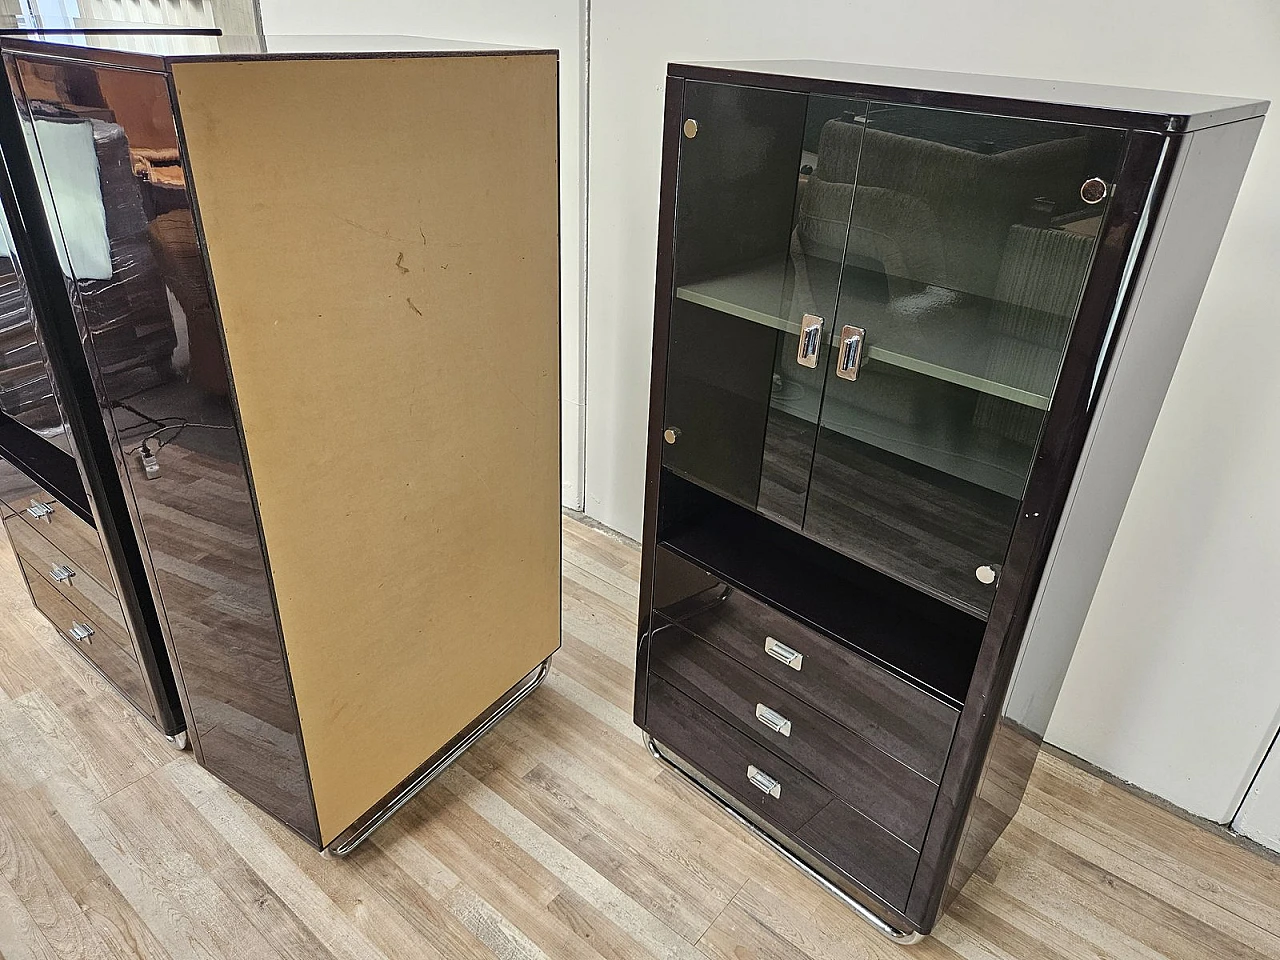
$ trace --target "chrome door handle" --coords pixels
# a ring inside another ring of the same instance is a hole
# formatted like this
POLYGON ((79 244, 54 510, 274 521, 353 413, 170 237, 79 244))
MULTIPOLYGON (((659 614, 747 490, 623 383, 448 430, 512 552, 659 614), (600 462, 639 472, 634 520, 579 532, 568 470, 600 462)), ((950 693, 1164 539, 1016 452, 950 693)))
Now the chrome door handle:
POLYGON ((797 671, 802 670, 803 655, 797 651, 771 637, 766 637, 764 641, 764 649, 767 654, 785 665, 797 671))
POLYGON ((747 765, 747 777, 751 784, 764 793, 775 798, 780 798, 781 788, 780 782, 762 771, 754 765, 747 765))
POLYGON ((840 335, 840 347, 837 362, 837 376, 852 381, 857 380, 862 357, 866 331, 863 328, 845 324, 840 335))
POLYGON ((34 519, 44 519, 49 522, 48 518, 54 513, 54 508, 51 504, 34 499, 31 499, 29 508, 26 508, 26 512, 34 519))
POLYGON ((810 314, 806 314, 802 317, 797 356, 797 364, 812 368, 816 367, 821 344, 821 334, 824 322, 823 318, 810 314))
POLYGON ((68 582, 75 576, 75 571, 71 568, 65 565, 55 565, 51 567, 51 575, 54 581, 59 583, 68 582))
POLYGON ((791 735, 792 725, 791 721, 776 711, 761 703, 757 703, 755 710, 755 716, 763 725, 786 737, 791 735))
POLYGON ((68 633, 72 640, 76 642, 86 641, 93 636, 95 631, 86 625, 82 624, 77 621, 73 621, 68 633))

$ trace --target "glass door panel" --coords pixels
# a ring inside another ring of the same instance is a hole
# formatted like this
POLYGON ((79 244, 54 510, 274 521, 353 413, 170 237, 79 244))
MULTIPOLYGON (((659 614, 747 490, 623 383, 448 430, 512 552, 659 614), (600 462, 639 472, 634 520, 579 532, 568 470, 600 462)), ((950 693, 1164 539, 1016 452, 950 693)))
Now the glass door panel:
POLYGON ((1124 143, 1123 131, 874 103, 866 114, 853 204, 804 520, 804 532, 869 565, 978 615, 986 617, 1067 344, 1124 143))
POLYGON ((664 467, 712 491, 800 527, 802 520, 829 338, 847 230, 863 108, 849 101, 721 84, 688 82, 685 86, 676 211, 675 258, 665 402, 664 467), (815 180, 814 167, 824 126, 843 117, 845 141, 828 151, 831 174, 822 184, 815 180))

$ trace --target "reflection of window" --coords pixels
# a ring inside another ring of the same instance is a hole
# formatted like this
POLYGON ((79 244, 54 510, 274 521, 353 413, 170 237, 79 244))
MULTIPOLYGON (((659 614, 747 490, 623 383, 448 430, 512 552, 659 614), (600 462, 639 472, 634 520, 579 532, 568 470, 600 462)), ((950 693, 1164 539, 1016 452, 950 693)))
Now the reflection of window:
MULTIPOLYGON (((68 121, 39 119, 34 122, 34 138, 31 124, 23 123, 29 150, 45 174, 37 179, 45 209, 56 213, 57 251, 64 275, 84 280, 106 280, 112 277, 111 253, 94 139, 94 121, 84 120, 68 121)), ((0 255, 9 256, 7 248, 0 255)))
MULTIPOLYGON (((221 29, 228 36, 258 35, 260 31, 253 0, 18 0, 21 14, 43 27, 62 27, 85 26, 88 20, 102 23, 221 29)), ((214 36, 168 36, 151 38, 122 38, 100 37, 95 40, 96 46, 125 48, 136 51, 176 55, 219 52, 219 42, 214 36)))

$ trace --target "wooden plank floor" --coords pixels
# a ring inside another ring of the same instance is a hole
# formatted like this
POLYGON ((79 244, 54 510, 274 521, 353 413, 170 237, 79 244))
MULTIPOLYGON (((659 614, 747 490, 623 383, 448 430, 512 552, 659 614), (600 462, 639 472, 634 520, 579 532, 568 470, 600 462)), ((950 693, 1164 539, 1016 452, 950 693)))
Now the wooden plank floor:
POLYGON ((94 957, 403 960, 410 958, 815 958, 929 958, 1147 960, 1154 958, 1280 958, 1280 866, 1046 755, 1042 759, 1021 813, 930 940, 910 949, 890 945, 729 821, 646 752, 629 720, 638 551, 573 519, 565 519, 564 646, 544 687, 345 863, 326 861, 175 751, 89 672, 29 605, 8 551, 0 551, 0 949, 5 959, 94 957))

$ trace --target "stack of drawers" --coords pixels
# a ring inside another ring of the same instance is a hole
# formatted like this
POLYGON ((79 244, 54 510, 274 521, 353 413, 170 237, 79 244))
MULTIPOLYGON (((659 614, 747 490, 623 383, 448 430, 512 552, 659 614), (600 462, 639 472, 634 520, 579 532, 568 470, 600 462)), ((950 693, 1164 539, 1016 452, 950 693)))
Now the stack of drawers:
POLYGON ((959 714, 956 708, 796 620, 729 585, 661 545, 656 550, 655 588, 645 726, 656 740, 698 768, 739 803, 899 911, 904 910, 959 714))
POLYGON ((95 529, 50 492, 31 481, 7 463, 0 463, 0 514, 36 607, 46 616, 64 638, 86 657, 138 710, 155 722, 155 710, 105 552, 95 529))

